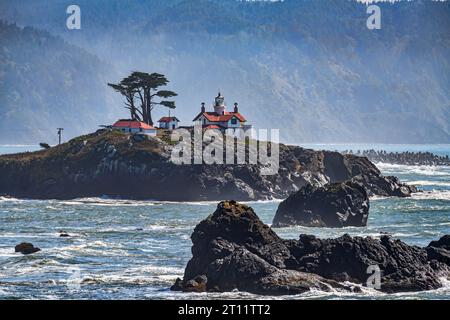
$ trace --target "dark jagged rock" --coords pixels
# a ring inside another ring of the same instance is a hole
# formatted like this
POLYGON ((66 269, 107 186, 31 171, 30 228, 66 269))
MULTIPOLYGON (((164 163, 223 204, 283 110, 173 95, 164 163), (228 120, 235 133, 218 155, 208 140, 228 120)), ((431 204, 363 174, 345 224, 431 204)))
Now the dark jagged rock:
POLYGON ((299 240, 291 242, 290 249, 297 262, 296 267, 300 271, 315 273, 327 278, 339 281, 348 281, 358 283, 365 283, 368 277, 367 268, 371 265, 377 265, 382 272, 381 285, 381 290, 385 292, 418 291, 435 289, 441 287, 440 275, 450 275, 450 270, 445 264, 437 263, 428 257, 426 249, 408 245, 399 240, 394 240, 388 236, 382 236, 380 240, 373 239, 369 237, 351 237, 347 235, 334 239, 321 239, 308 235, 301 235, 299 240))
MULTIPOLYGON (((368 237, 351 237, 347 235, 334 239, 319 239, 313 236, 301 235, 299 240, 283 240, 270 228, 262 222, 251 208, 233 201, 220 202, 215 212, 197 225, 192 235, 192 258, 187 264, 183 279, 178 279, 170 289, 184 291, 230 291, 235 289, 260 294, 297 294, 315 288, 322 290, 332 290, 354 291, 359 288, 341 282, 348 281, 364 286, 372 273, 368 273, 368 266, 378 266, 381 271, 381 291, 388 292, 414 291, 435 289, 441 287, 440 276, 448 277, 450 273, 449 265, 429 256, 426 249, 408 245, 399 240, 394 240, 388 236, 383 236, 378 240, 368 237)), ((448 250, 442 245, 441 250, 448 250)))
POLYGON ((442 262, 450 266, 450 235, 445 235, 437 241, 432 241, 426 248, 427 253, 429 258, 432 259, 442 262))
POLYGON ((405 197, 409 197, 413 193, 418 192, 417 188, 414 186, 401 183, 397 177, 392 176, 388 176, 374 175, 370 174, 368 175, 359 175, 355 176, 352 180, 364 185, 367 189, 370 195, 386 196, 405 197))
POLYGON ((330 182, 342 182, 348 180, 353 180, 358 182, 365 186, 370 196, 374 195, 383 196, 409 197, 412 193, 417 192, 417 189, 413 186, 401 183, 397 177, 390 176, 384 177, 375 165, 366 158, 348 154, 343 155, 336 152, 324 151, 324 162, 325 168, 324 173, 330 178, 330 182))
POLYGON ((58 231, 59 233, 59 237, 70 237, 70 235, 64 230, 60 230, 58 231))
POLYGON ((450 235, 444 235, 444 236, 439 239, 440 240, 429 242, 431 243, 427 246, 429 247, 444 248, 442 249, 450 250, 450 235))
POLYGON ((233 201, 220 202, 216 211, 210 216, 197 225, 191 238, 193 243, 192 251, 193 256, 187 265, 184 276, 184 280, 177 280, 172 289, 187 291, 229 291, 236 289, 261 294, 292 294, 304 292, 313 287, 324 290, 328 290, 333 287, 351 291, 351 288, 313 274, 287 269, 285 265, 290 263, 290 252, 273 230, 263 223, 259 219, 251 208, 233 201), (198 282, 199 276, 203 281, 198 282))
POLYGON ((0 156, 0 195, 10 195, 18 198, 59 199, 106 196, 134 199, 147 199, 181 201, 219 200, 226 198, 245 200, 284 198, 308 184, 322 186, 328 183, 343 182, 361 174, 362 181, 370 194, 407 196, 409 192, 396 192, 400 188, 407 188, 395 179, 388 177, 382 177, 380 172, 368 159, 349 155, 343 155, 337 152, 315 151, 295 146, 279 145, 279 169, 276 175, 261 175, 261 165, 240 164, 220 165, 175 165, 171 160, 171 153, 174 146, 169 136, 139 138, 115 131, 100 130, 92 134, 75 138, 66 143, 48 149, 35 152, 0 156))
POLYGON ((20 243, 20 244, 15 246, 15 252, 19 252, 25 255, 31 254, 36 252, 41 251, 41 249, 36 247, 34 247, 34 245, 30 243, 20 243))
POLYGON ((330 184, 320 187, 315 187, 311 185, 307 185, 280 203, 273 221, 273 227, 278 227, 290 225, 299 225, 315 227, 334 227, 357 226, 366 226, 369 212, 369 199, 365 187, 358 183, 351 181, 346 182, 330 184))

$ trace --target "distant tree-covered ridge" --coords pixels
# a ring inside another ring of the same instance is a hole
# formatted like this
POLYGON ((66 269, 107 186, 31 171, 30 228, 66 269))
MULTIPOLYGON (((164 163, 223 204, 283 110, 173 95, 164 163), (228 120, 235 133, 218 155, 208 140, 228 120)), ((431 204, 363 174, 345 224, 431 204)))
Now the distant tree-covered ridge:
POLYGON ((108 90, 105 86, 107 74, 109 73, 108 66, 94 55, 44 31, 40 31, 30 27, 21 28, 16 25, 0 21, 0 143, 6 144, 15 143, 31 143, 36 144, 43 140, 52 143, 57 142, 56 127, 65 127, 64 133, 67 137, 77 135, 88 127, 95 129, 100 123, 109 122, 114 118, 108 110, 114 107, 108 103, 108 90))
MULTIPOLYGON (((25 0, 20 2, 0 1, 0 18, 44 29, 97 56, 108 68, 96 75, 109 79, 105 82, 115 82, 131 70, 151 70, 165 75, 171 82, 171 89, 178 93, 176 116, 185 124, 189 124, 199 109, 202 101, 210 104, 215 92, 220 88, 230 105, 236 101, 251 123, 260 128, 279 128, 282 140, 294 143, 309 142, 359 142, 444 143, 450 140, 450 1, 402 1, 394 3, 378 3, 382 13, 381 30, 369 30, 366 26, 366 5, 356 1, 340 0, 286 0, 282 2, 254 2, 227 0, 160 0, 146 1, 128 0, 76 1, 82 11, 82 30, 70 31, 65 27, 65 1, 50 2, 25 0)), ((116 112, 121 97, 109 89, 103 103, 110 112, 110 98, 116 112)), ((155 116, 168 114, 163 108, 155 108, 155 116)), ((87 121, 84 130, 91 129, 91 122, 87 121)))

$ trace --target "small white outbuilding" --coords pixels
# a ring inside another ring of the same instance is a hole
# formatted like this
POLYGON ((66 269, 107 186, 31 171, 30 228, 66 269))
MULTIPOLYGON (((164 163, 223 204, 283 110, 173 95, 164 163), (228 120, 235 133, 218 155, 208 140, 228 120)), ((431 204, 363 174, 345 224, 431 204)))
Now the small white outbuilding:
POLYGON ((152 136, 156 136, 157 132, 157 129, 141 121, 135 120, 122 119, 113 124, 112 128, 116 130, 119 130, 125 133, 135 134, 138 133, 144 134, 152 136))
POLYGON ((161 129, 173 130, 178 128, 180 122, 178 118, 171 116, 173 117, 166 116, 168 117, 163 117, 159 120, 158 121, 160 130, 161 129))

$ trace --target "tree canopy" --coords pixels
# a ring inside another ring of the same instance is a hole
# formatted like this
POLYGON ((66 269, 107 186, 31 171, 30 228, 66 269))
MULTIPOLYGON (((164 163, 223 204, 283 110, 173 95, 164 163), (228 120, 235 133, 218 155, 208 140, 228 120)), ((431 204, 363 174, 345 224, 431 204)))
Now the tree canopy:
POLYGON ((125 108, 129 110, 132 119, 142 121, 150 125, 153 125, 152 115, 151 114, 153 109, 157 106, 161 106, 172 109, 176 108, 174 101, 166 99, 178 96, 175 92, 167 90, 159 90, 159 88, 167 85, 169 81, 164 75, 156 73, 147 73, 135 71, 130 75, 123 79, 117 84, 108 83, 109 86, 125 97, 125 108))

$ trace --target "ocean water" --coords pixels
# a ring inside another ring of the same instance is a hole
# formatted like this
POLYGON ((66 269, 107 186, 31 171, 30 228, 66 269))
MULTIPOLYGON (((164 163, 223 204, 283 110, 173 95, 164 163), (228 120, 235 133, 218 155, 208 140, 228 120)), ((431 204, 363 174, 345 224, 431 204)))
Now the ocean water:
POLYGON ((9 154, 26 152, 30 152, 37 151, 41 149, 41 147, 37 145, 0 145, 0 155, 3 154, 9 154))
MULTIPOLYGON (((248 298, 271 299, 450 299, 450 282, 443 280, 444 287, 435 291, 389 295, 366 289, 357 294, 313 291, 299 295, 275 297, 257 296, 243 292, 219 293, 187 293, 171 292, 169 288, 177 277, 181 277, 187 262, 191 257, 191 245, 190 236, 196 224, 215 210, 216 202, 177 203, 171 202, 116 200, 104 198, 86 198, 67 201, 47 200, 25 200, 0 198, 0 299, 222 299, 244 299, 248 298), (27 256, 14 253, 14 245, 24 241, 30 242, 41 248, 41 252, 27 256), (69 238, 58 237, 61 229, 70 234, 69 238)), ((406 166, 383 164, 377 166, 386 174, 399 176, 403 181, 415 184, 424 191, 406 199, 394 198, 372 198, 368 226, 361 228, 352 227, 341 229, 295 227, 274 229, 283 238, 297 238, 301 233, 314 234, 320 237, 337 237, 343 234, 378 237, 385 231, 408 243, 423 246, 445 234, 450 234, 450 167, 406 166)), ((279 201, 248 202, 264 222, 271 223, 279 201)), ((444 155, 450 153, 450 145, 423 146, 444 155)), ((15 147, 2 146, 0 153, 13 152, 15 147)), ((310 145, 307 147, 336 149, 327 145, 310 145)), ((402 150, 414 151, 416 146, 401 146, 402 150)), ((351 146, 342 146, 342 150, 355 148, 351 146)), ((380 145, 387 150, 392 145, 380 145)))

